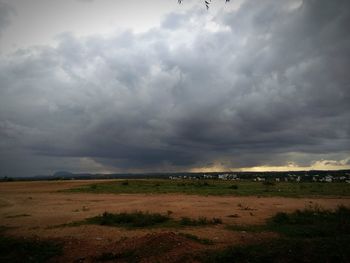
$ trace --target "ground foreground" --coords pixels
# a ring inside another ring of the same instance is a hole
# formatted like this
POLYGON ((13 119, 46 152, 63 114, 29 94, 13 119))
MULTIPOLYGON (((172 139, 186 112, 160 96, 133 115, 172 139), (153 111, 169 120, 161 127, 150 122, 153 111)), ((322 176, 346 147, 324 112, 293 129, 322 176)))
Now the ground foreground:
MULTIPOLYGON (((258 231, 254 231, 258 225, 263 226, 267 220, 280 212, 291 213, 298 209, 312 208, 316 211, 327 209, 335 209, 340 205, 350 207, 349 194, 338 196, 306 197, 296 198, 274 196, 270 197, 226 195, 222 196, 190 195, 175 193, 166 194, 150 193, 117 194, 85 192, 68 192, 63 190, 74 188, 84 189, 85 186, 98 183, 90 181, 63 181, 59 182, 16 182, 0 184, 0 231, 3 239, 12 238, 17 241, 13 243, 15 249, 28 239, 39 241, 36 247, 29 247, 33 251, 37 250, 46 251, 48 255, 39 262, 46 262, 49 257, 49 262, 200 262, 204 260, 200 255, 210 250, 219 250, 231 246, 253 245, 268 240, 276 240, 280 234, 268 228, 263 227, 258 231), (175 224, 144 227, 114 227, 103 225, 76 223, 101 215, 107 211, 111 213, 116 213, 141 211, 151 213, 158 213, 169 216, 174 222, 180 222, 184 218, 196 219, 201 218, 215 218, 220 220, 219 224, 187 225, 175 224), (50 243, 59 244, 62 248, 62 252, 50 243)), ((322 240, 318 239, 321 247, 325 244, 322 240)), ((213 261, 218 260, 209 256, 205 257, 213 261)), ((348 239, 336 241, 343 243, 348 239)), ((40 260, 33 261, 28 260, 25 262, 37 262, 40 260)), ((236 262, 246 262, 242 259, 236 262)))

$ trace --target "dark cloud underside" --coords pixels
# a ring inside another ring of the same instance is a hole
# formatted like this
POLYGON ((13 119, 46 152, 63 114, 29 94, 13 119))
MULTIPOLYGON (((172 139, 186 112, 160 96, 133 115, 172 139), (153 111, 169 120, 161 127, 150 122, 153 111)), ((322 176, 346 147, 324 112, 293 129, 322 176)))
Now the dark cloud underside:
MULTIPOLYGON (((290 160, 304 166, 316 160, 334 158, 338 160, 349 158, 350 142, 350 33, 350 5, 348 0, 306 0, 299 6, 293 1, 254 1, 245 1, 238 10, 223 13, 208 23, 205 11, 192 10, 182 14, 169 14, 160 26, 140 35, 128 31, 104 38, 98 36, 78 38, 70 34, 62 34, 57 47, 44 46, 19 50, 14 54, 1 57, 0 64, 0 163, 4 173, 11 173, 16 165, 16 160, 26 159, 31 165, 23 165, 23 169, 16 168, 16 173, 23 174, 28 167, 37 166, 48 158, 62 158, 63 167, 66 159, 88 157, 100 164, 124 170, 183 170, 219 163, 225 167, 248 167, 266 165, 286 165, 290 160)), ((42 170, 31 168, 34 173, 42 170)))

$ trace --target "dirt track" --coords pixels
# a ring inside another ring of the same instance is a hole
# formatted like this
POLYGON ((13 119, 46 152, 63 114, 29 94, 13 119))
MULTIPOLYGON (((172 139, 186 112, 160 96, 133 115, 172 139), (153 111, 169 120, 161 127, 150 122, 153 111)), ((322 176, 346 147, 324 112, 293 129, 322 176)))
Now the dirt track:
POLYGON ((236 232, 225 230, 225 224, 262 224, 269 217, 280 211, 292 211, 310 206, 318 205, 324 208, 334 208, 341 204, 350 206, 350 198, 296 198, 268 197, 201 196, 174 194, 149 195, 143 194, 122 194, 118 195, 110 194, 60 193, 56 191, 93 183, 93 181, 64 181, 62 182, 26 182, 0 183, 0 226, 15 227, 7 232, 12 235, 29 236, 34 235, 43 238, 57 238, 65 241, 70 245, 65 248, 66 260, 101 253, 117 241, 133 238, 140 238, 150 233, 168 232, 170 231, 191 233, 203 238, 208 238, 215 241, 215 246, 224 246, 232 244, 248 242, 267 237, 272 234, 253 234, 242 232, 236 232), (169 210, 173 212, 171 216, 177 218, 184 216, 196 218, 200 216, 221 218, 224 224, 218 226, 177 229, 159 229, 129 230, 118 228, 86 225, 77 227, 69 227, 51 228, 53 226, 83 219, 100 214, 105 211, 112 212, 132 211, 137 210, 165 213, 169 210), (235 214, 239 217, 227 217, 235 214))

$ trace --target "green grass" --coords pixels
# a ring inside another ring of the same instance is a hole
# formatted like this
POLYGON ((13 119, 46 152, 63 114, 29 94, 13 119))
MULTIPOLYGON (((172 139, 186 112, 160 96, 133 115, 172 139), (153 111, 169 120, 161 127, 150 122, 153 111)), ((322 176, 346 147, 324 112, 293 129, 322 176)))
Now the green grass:
POLYGON ((172 212, 168 210, 167 214, 153 213, 138 211, 133 212, 129 212, 115 213, 104 212, 103 214, 80 221, 73 222, 49 227, 49 228, 70 227, 75 227, 88 224, 93 224, 105 226, 111 226, 128 228, 130 229, 137 228, 170 227, 175 228, 191 226, 191 227, 213 225, 221 224, 222 220, 219 218, 215 218, 209 219, 205 217, 200 217, 196 219, 187 217, 183 217, 179 220, 176 220, 170 217, 172 212))
POLYGON ((234 225, 228 226, 225 228, 235 231, 260 232, 267 231, 277 232, 288 237, 312 238, 317 237, 332 237, 340 235, 350 235, 350 209, 340 205, 336 210, 325 210, 319 207, 310 208, 302 210, 297 210, 292 213, 279 212, 274 216, 267 220, 266 225, 234 225))
POLYGON ((52 241, 43 241, 32 239, 19 238, 7 237, 1 234, 0 235, 0 262, 11 262, 32 263, 36 263, 47 262, 49 259, 62 253, 62 248, 61 244, 56 243, 52 241))
POLYGON ((278 213, 268 221, 267 225, 269 229, 280 233, 290 237, 305 237, 309 238, 318 237, 332 237, 340 235, 350 235, 350 209, 340 205, 335 211, 325 210, 318 207, 304 210, 298 210, 290 214, 284 213, 278 213))
POLYGON ((126 181, 116 180, 109 182, 99 183, 66 190, 64 192, 112 193, 116 194, 127 193, 133 194, 140 193, 160 194, 173 193, 179 193, 197 195, 225 195, 248 196, 254 195, 257 196, 277 196, 294 197, 317 196, 350 196, 350 185, 342 183, 291 183, 281 182, 267 185, 263 183, 259 182, 242 181, 233 183, 228 181, 210 180, 191 181, 189 180, 135 180, 126 181))
POLYGON ((252 245, 231 247, 220 251, 211 251, 201 256, 203 262, 253 262, 345 262, 350 262, 350 209, 340 205, 336 210, 326 210, 316 207, 303 210, 298 210, 292 213, 278 213, 269 219, 265 225, 249 226, 230 226, 226 228, 236 231, 262 232, 267 231, 272 231, 281 234, 281 238, 267 242, 252 245))

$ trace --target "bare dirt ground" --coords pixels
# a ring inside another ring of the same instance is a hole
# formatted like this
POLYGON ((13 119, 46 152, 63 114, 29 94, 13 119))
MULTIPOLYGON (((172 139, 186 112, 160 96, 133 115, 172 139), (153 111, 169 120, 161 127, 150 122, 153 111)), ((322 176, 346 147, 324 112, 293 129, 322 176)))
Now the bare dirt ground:
POLYGON ((187 253, 210 248, 219 248, 229 245, 253 242, 267 238, 273 238, 275 234, 269 233, 256 234, 243 232, 236 232, 225 229, 225 225, 234 224, 263 224, 266 219, 278 212, 290 212, 295 210, 317 205, 327 209, 335 208, 339 205, 350 206, 350 198, 295 198, 269 197, 201 196, 177 194, 121 194, 117 195, 111 194, 61 193, 57 191, 94 183, 93 181, 61 181, 59 182, 22 182, 0 183, 0 226, 13 227, 7 231, 8 235, 31 237, 35 236, 44 239, 56 239, 64 242, 64 255, 53 260, 53 262, 96 262, 96 256, 113 251, 115 255, 131 249, 141 251, 152 244, 156 247, 167 247, 160 256, 152 254, 139 259, 142 262, 152 262, 156 259, 160 262, 182 262, 187 253), (172 212, 171 216, 176 219, 185 216, 195 218, 202 216, 209 218, 221 218, 224 224, 220 225, 207 227, 191 227, 171 229, 167 228, 140 229, 132 230, 121 228, 103 226, 85 225, 74 227, 53 227, 58 225, 80 220, 106 212, 123 212, 136 210, 163 213, 172 212), (215 244, 211 246, 204 245, 174 234, 179 232, 193 234, 199 237, 213 240, 215 244), (185 247, 189 249, 180 249, 185 247))

